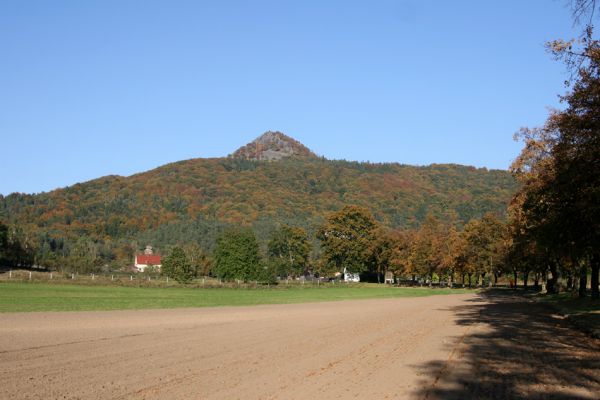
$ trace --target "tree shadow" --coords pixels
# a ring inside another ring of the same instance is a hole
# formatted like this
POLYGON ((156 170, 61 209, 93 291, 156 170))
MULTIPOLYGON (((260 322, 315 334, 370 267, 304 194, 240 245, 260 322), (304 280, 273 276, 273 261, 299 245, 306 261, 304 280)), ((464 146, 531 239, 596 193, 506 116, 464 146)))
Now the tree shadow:
POLYGON ((423 379, 416 394, 417 398, 432 399, 600 399, 600 341, 589 338, 575 329, 561 316, 553 314, 552 309, 510 290, 488 290, 481 293, 469 304, 451 308, 459 316, 458 324, 466 327, 466 333, 458 339, 448 359, 415 366, 418 372, 423 379))

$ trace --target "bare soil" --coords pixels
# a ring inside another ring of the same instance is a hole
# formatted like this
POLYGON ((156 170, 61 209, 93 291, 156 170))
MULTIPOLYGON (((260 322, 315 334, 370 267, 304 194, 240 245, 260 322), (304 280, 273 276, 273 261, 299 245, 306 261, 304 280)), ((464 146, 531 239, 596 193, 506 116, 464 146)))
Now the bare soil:
POLYGON ((358 399, 517 398, 600 399, 600 342, 583 335, 543 306, 519 296, 492 293, 283 305, 135 311, 0 314, 0 399, 358 399))

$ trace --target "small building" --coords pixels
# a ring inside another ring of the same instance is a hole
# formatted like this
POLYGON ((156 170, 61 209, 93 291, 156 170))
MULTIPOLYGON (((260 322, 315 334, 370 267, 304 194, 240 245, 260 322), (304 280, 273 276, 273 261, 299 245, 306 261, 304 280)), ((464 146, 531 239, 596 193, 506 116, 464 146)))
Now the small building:
POLYGON ((385 274, 385 281, 384 279, 385 284, 394 284, 394 273, 391 271, 387 271, 385 274))
POLYGON ((346 268, 344 267, 343 273, 344 281, 349 282, 360 282, 360 275, 361 274, 348 272, 346 268))
POLYGON ((152 246, 147 245, 144 254, 139 254, 135 256, 134 263, 134 269, 142 273, 146 268, 151 267, 155 267, 159 269, 161 268, 161 256, 153 254, 152 246))

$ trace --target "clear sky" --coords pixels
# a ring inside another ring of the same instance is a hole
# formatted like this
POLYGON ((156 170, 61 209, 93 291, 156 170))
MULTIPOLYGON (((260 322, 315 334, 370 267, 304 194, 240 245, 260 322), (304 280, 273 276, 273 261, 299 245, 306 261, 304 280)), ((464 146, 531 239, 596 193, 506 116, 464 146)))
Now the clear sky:
POLYGON ((565 0, 437 1, 404 0, 392 1, 227 1, 127 1, 33 1, 0 1, 0 193, 46 191, 110 174, 129 175, 182 159, 225 156, 267 130, 281 130, 326 158, 411 164, 456 163, 506 169, 522 147, 511 138, 521 126, 538 126, 545 120, 549 107, 559 107, 558 94, 564 93, 565 68, 544 51, 545 41, 577 36, 565 0))

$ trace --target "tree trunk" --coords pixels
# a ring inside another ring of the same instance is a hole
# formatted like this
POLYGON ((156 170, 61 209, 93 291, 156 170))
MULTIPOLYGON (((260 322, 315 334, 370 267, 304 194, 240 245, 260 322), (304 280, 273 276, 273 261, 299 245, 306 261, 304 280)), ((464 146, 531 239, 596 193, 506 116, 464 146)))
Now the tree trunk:
POLYGON ((490 256, 490 265, 489 278, 488 287, 492 288, 491 287, 495 284, 494 283, 492 280, 492 279, 495 274, 493 264, 492 256, 490 256))
POLYGON ((592 299, 600 299, 599 283, 600 263, 600 254, 597 253, 591 256, 591 295, 592 299))
POLYGON ((465 273, 462 273, 462 286, 464 289, 465 285, 465 273))
POLYGON ((573 272, 569 271, 567 277, 567 281, 566 285, 567 287, 567 291, 572 291, 574 288, 573 272))
POLYGON ((549 268, 551 276, 551 278, 547 280, 547 293, 552 293, 552 294, 560 292, 558 291, 559 287, 558 282, 559 276, 558 272, 557 263, 553 261, 552 263, 551 261, 549 268))
POLYGON ((536 272, 534 276, 534 289, 537 291, 539 291, 539 280, 540 278, 539 273, 536 272))
POLYGON ((514 290, 516 290, 518 285, 518 270, 515 268, 513 268, 514 286, 514 290))
POLYGON ((523 272, 523 276, 524 288, 526 291, 528 287, 528 284, 529 270, 527 270, 523 272))
POLYGON ((579 296, 580 298, 584 298, 586 297, 587 287, 587 265, 583 264, 580 268, 579 287, 579 296))
POLYGON ((472 275, 470 272, 468 275, 468 287, 471 288, 472 286, 472 275))
POLYGON ((541 291, 547 293, 548 279, 548 271, 546 270, 544 270, 542 274, 541 272, 541 291))

